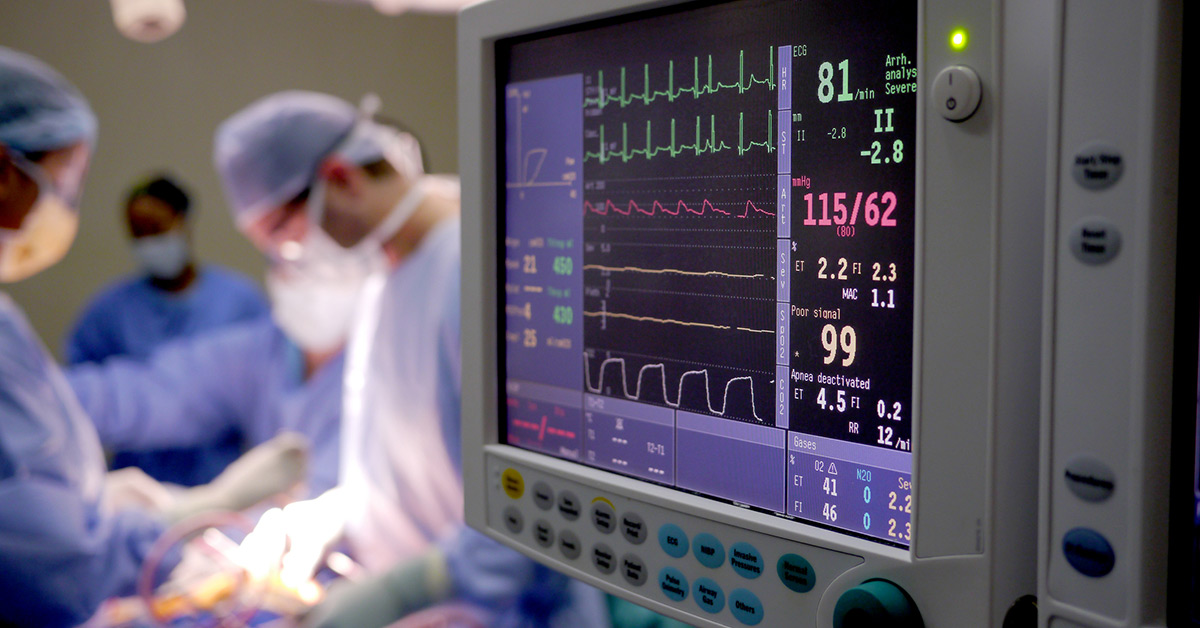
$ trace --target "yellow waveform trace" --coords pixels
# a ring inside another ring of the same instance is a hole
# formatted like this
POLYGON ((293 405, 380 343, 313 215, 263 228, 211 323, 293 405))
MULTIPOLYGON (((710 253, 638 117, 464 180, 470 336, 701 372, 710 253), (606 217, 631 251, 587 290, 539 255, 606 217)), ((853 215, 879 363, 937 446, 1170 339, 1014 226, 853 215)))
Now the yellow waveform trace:
POLYGON ((601 311, 585 311, 584 315, 590 317, 609 317, 625 319, 640 322, 649 322, 663 324, 669 324, 727 330, 734 330, 755 333, 761 333, 772 334, 775 330, 763 330, 750 328, 689 321, 682 321, 674 319, 666 319, 615 312, 601 311))
POLYGON ((676 269, 652 269, 629 266, 623 266, 619 267, 594 264, 585 264, 583 270, 597 270, 611 272, 623 272, 653 274, 672 274, 688 276, 715 276, 744 279, 769 278, 766 274, 738 274, 719 271, 688 271, 676 269))

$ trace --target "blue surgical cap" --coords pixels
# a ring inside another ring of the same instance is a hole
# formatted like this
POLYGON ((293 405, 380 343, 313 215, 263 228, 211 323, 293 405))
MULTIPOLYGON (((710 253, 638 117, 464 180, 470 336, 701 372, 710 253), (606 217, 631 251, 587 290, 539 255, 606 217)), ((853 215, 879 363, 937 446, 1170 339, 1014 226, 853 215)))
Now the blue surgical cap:
POLYGON ((96 118, 83 96, 63 77, 47 65, 29 55, 0 46, 0 142, 11 149, 23 153, 41 152, 68 147, 81 141, 94 144, 97 126, 96 118))
POLYGON ((356 108, 348 102, 326 94, 301 91, 287 91, 264 97, 235 114, 220 125, 215 136, 214 161, 235 219, 239 222, 249 220, 296 197, 310 185, 322 160, 350 134, 359 116, 356 108))

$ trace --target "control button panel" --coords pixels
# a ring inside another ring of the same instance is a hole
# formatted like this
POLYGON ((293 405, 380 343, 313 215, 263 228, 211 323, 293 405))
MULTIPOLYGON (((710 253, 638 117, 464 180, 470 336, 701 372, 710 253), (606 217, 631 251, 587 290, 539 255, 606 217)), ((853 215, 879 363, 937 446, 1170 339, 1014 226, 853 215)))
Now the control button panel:
POLYGON ((688 582, 686 576, 678 569, 674 567, 665 567, 659 573, 659 586, 664 596, 673 601, 679 602, 685 600, 688 595, 688 582))
POLYGON ((509 532, 516 534, 521 532, 524 527, 524 517, 520 510, 513 506, 508 506, 504 512, 504 523, 509 532))
POLYGON ((752 592, 746 589, 736 589, 730 592, 729 599, 730 609, 734 617, 743 624, 753 626, 762 622, 764 618, 764 606, 757 596, 752 592))
POLYGON ((643 560, 635 554, 630 553, 624 555, 621 559, 621 565, 622 575, 627 582, 635 586, 641 586, 647 581, 647 571, 646 566, 643 560))
POLYGON ((962 122, 972 116, 978 108, 982 98, 982 86, 980 78, 974 70, 966 66, 957 65, 944 68, 934 80, 931 104, 947 121, 962 122))
POLYGON ((1097 265, 1104 264, 1114 259, 1120 251, 1121 241, 1120 233, 1116 225, 1106 219, 1098 217, 1088 217, 1075 224, 1071 229, 1069 235, 1069 244, 1071 252, 1079 261, 1089 265, 1097 265))
POLYGON ((1064 471, 1064 476, 1067 486, 1074 495, 1086 501, 1095 502, 1101 502, 1111 497, 1115 489, 1116 478, 1114 473, 1110 467, 1098 459, 1088 456, 1080 456, 1068 462, 1064 471))
POLYGON ((534 523, 534 537, 539 546, 545 548, 549 548, 554 544, 555 536, 553 526, 547 521, 539 519, 534 523))
POLYGON ((693 544, 693 553, 696 559, 700 564, 713 569, 721 567, 724 562, 725 554, 724 547, 720 540, 713 535, 708 533, 701 533, 695 537, 693 544))
POLYGON ((554 505, 555 496, 553 491, 548 483, 540 481, 533 486, 533 500, 535 505, 540 509, 546 511, 550 510, 554 505))
POLYGON ((1074 528, 1067 532, 1063 539, 1062 550, 1069 564, 1083 575, 1096 578, 1105 576, 1111 572, 1115 564, 1116 558, 1114 550, 1106 538, 1090 528, 1074 528))
POLYGON ((1088 189, 1097 190, 1106 188, 1116 183, 1124 172, 1124 160, 1119 150, 1113 145, 1102 142, 1092 142, 1082 147, 1075 153, 1072 164, 1071 173, 1074 180, 1081 186, 1088 189))
POLYGON ((698 623, 711 622, 728 626, 793 625, 802 617, 817 617, 824 590, 842 574, 863 562, 863 558, 703 519, 648 503, 605 493, 587 485, 489 458, 490 472, 495 480, 488 502, 489 526, 530 550, 558 562, 560 569, 608 582, 627 591, 692 616, 698 623), (519 476, 523 489, 510 491, 519 476))
POLYGON ((647 527, 641 516, 633 512, 627 512, 622 515, 620 522, 622 533, 626 540, 636 545, 642 544, 646 539, 648 535, 647 527))
POLYGON ((614 508, 608 501, 601 498, 597 498, 592 505, 591 515, 593 524, 598 531, 605 534, 610 534, 616 529, 616 514, 614 508))
POLYGON ((559 511, 563 518, 569 521, 574 521, 579 518, 582 508, 582 504, 577 496, 573 493, 569 491, 565 491, 559 494, 558 505, 559 511))
POLYGON ((607 574, 613 573, 616 568, 616 558, 613 549, 605 544, 601 543, 594 546, 592 552, 592 558, 593 564, 600 573, 607 574))
POLYGON ((777 573, 782 583, 790 589, 798 593, 806 593, 812 590, 816 583, 816 573, 809 561, 798 555, 789 553, 780 557, 777 563, 777 573))
POLYGON ((571 560, 577 559, 581 556, 582 550, 582 546, 579 537, 572 531, 568 529, 563 531, 560 535, 559 540, 559 545, 562 555, 571 560))
POLYGON ((668 555, 673 558, 681 558, 688 553, 689 545, 689 540, 686 533, 678 526, 674 524, 665 524, 659 528, 658 537, 661 549, 668 555))
POLYGON ((513 468, 508 468, 502 474, 502 485, 506 494, 513 499, 519 499, 524 493, 525 486, 523 477, 520 472, 513 468))
POLYGON ((697 605, 707 613, 714 614, 721 612, 725 605, 725 595, 719 584, 710 578, 699 578, 694 585, 693 594, 697 605))
POLYGON ((740 542, 733 545, 730 549, 730 565, 736 573, 747 579, 754 579, 762 575, 764 559, 761 553, 751 544, 744 542, 740 542))

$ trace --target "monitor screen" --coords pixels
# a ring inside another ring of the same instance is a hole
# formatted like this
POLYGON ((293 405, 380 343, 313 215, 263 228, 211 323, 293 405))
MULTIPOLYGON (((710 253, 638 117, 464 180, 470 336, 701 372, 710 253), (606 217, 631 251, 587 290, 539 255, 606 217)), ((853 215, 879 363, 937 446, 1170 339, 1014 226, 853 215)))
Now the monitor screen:
POLYGON ((917 87, 917 2, 737 1, 661 9, 498 42, 496 50, 500 227, 501 345, 501 442, 671 488, 900 547, 908 547, 911 535, 917 87))

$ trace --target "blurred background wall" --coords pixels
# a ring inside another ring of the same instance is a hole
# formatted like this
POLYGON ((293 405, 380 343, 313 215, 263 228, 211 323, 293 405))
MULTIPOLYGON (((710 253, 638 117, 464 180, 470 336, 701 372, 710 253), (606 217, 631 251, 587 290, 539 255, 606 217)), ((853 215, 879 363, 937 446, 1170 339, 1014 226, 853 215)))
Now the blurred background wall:
POLYGON ((260 96, 286 88, 325 91, 356 103, 370 90, 382 96, 383 115, 406 122, 422 139, 431 172, 453 172, 457 168, 455 92, 455 30, 454 17, 411 14, 384 16, 367 5, 309 0, 187 0, 187 20, 180 31, 164 41, 147 45, 126 39, 115 29, 108 0, 0 0, 0 44, 35 55, 59 70, 88 97, 99 119, 99 140, 84 191, 80 233, 64 262, 24 282, 2 286, 25 310, 34 327, 55 354, 61 356, 62 341, 77 313, 99 288, 134 269, 123 217, 123 198, 131 183, 160 170, 171 172, 192 193, 194 250, 202 262, 224 264, 260 280, 264 266, 257 252, 234 229, 211 158, 213 131, 222 120, 260 96))

